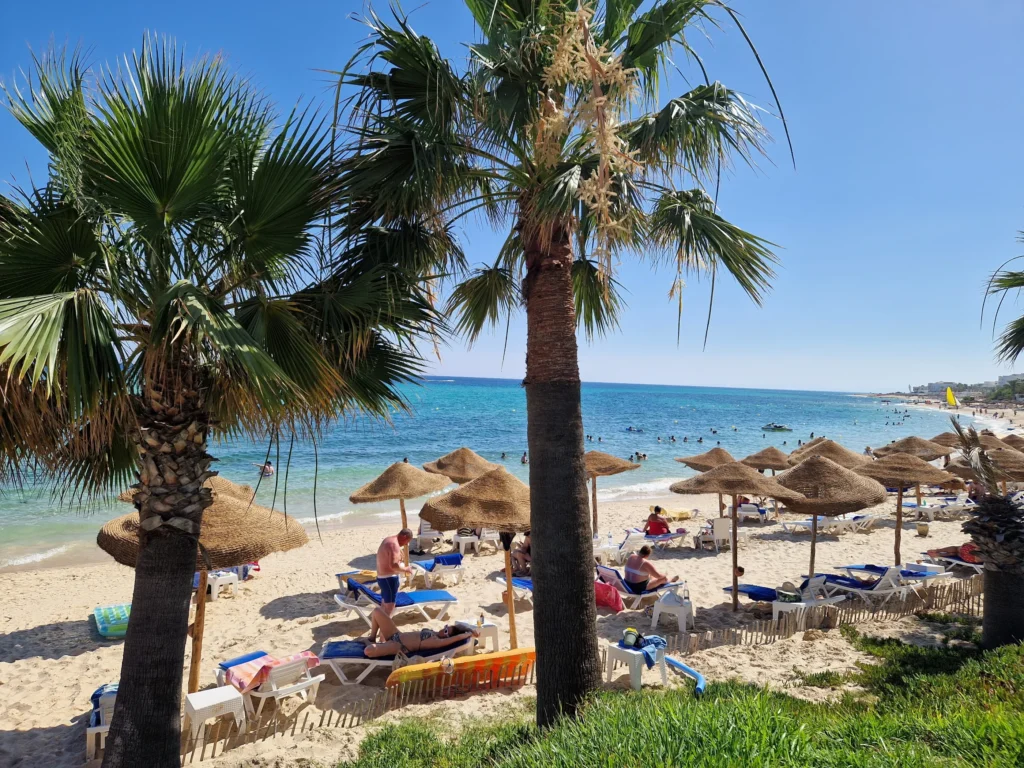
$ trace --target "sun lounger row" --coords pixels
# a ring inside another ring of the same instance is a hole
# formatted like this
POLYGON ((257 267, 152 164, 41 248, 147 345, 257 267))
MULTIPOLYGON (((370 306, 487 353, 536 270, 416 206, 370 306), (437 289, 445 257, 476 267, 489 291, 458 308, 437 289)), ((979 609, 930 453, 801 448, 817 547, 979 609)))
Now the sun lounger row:
MULTIPOLYGON (((878 515, 866 515, 856 515, 848 518, 844 517, 834 517, 818 516, 817 521, 818 534, 836 535, 848 532, 869 532, 879 520, 878 515)), ((811 532, 813 525, 813 517, 804 520, 792 521, 786 521, 782 523, 783 530, 789 533, 811 532)))
MULTIPOLYGON (((445 618, 448 614, 450 607, 458 603, 457 597, 444 590, 417 590, 410 592, 399 592, 396 601, 396 605, 393 615, 404 613, 418 613, 425 620, 431 620, 431 616, 425 610, 430 608, 438 612, 436 618, 445 618)), ((381 595, 367 586, 349 578, 347 584, 348 592, 344 594, 336 594, 333 598, 343 612, 354 612, 369 626, 371 626, 371 615, 374 608, 382 604, 381 595)))

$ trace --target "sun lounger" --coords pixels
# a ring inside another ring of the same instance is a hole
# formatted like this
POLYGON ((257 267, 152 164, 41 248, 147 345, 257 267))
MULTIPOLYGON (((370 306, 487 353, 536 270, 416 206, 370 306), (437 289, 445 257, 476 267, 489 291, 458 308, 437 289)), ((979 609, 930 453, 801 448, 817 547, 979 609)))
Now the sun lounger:
MULTIPOLYGON (((927 583, 932 580, 949 578, 951 574, 944 571, 939 572, 922 567, 915 564, 907 564, 898 572, 900 583, 917 582, 927 583)), ((890 571, 890 567, 871 564, 854 564, 837 567, 838 569, 844 571, 850 576, 856 576, 860 574, 866 574, 878 577, 884 576, 890 571)))
POLYGON ((464 575, 463 564, 463 556, 459 553, 449 553, 426 560, 411 562, 410 566, 414 569, 414 576, 422 576, 425 587, 430 588, 437 583, 445 584, 450 575, 453 584, 460 584, 464 575))
POLYGON ((844 592, 857 596, 870 603, 877 599, 884 603, 894 596, 905 597, 910 588, 900 581, 900 568, 896 566, 890 566, 877 578, 871 581, 861 581, 850 576, 831 574, 825 574, 825 588, 827 596, 832 596, 839 592, 844 592))
POLYGON ((103 685, 92 694, 91 699, 92 710, 90 714, 86 729, 86 761, 92 761, 96 757, 98 740, 101 753, 105 748, 105 740, 111 723, 118 687, 118 683, 103 685))
POLYGON ((419 532, 416 537, 416 549, 424 553, 429 552, 437 545, 445 541, 442 532, 436 531, 426 520, 421 520, 420 525, 419 532))
MULTIPOLYGON (((730 518, 719 517, 711 519, 711 528, 699 531, 694 537, 694 547, 701 550, 706 543, 714 546, 716 553, 723 547, 731 546, 732 534, 732 524, 730 518)), ((746 533, 737 531, 737 543, 746 539, 746 533)))
POLYGON ((969 562, 959 557, 953 556, 933 556, 923 552, 922 554, 926 561, 942 564, 947 570, 951 570, 956 567, 962 567, 971 569, 980 574, 984 572, 984 564, 969 562))
POLYGON ((112 639, 125 637, 131 610, 131 604, 116 604, 94 608, 93 615, 98 632, 102 637, 112 639))
MULTIPOLYGON (((764 524, 769 518, 770 509, 761 507, 754 504, 750 503, 748 504, 740 504, 737 513, 737 519, 741 522, 748 519, 754 519, 764 524)), ((727 511, 730 516, 732 508, 730 504, 727 511)))
POLYGON ((218 686, 222 687, 227 684, 226 678, 226 674, 230 668, 242 664, 255 660, 268 655, 264 650, 258 650, 219 663, 215 672, 215 676, 218 686))
POLYGON ((372 570, 351 570, 335 574, 341 590, 348 590, 348 580, 353 579, 361 583, 372 585, 376 583, 376 571, 372 570))
MULTIPOLYGON (((634 547, 639 540, 636 536, 638 534, 643 536, 643 543, 647 544, 659 549, 663 549, 674 543, 681 543, 686 537, 687 533, 670 532, 662 534, 645 534, 640 528, 634 528, 627 531, 627 538, 625 543, 628 542, 630 547, 634 547)), ((628 552, 625 557, 632 553, 628 552)))
POLYGON ((664 594, 678 594, 680 589, 684 590, 683 599, 687 599, 685 582, 675 582, 665 584, 652 590, 646 590, 642 593, 638 594, 634 592, 628 587, 617 569, 606 566, 596 565, 597 575, 599 580, 614 587, 619 593, 626 608, 635 610, 640 608, 644 601, 655 600, 664 594))
MULTIPOLYGON (((420 590, 411 592, 398 592, 394 615, 407 612, 419 613, 425 620, 431 620, 431 616, 426 611, 427 606, 439 610, 437 618, 444 618, 448 613, 450 607, 458 602, 455 596, 444 590, 420 590)), ((347 585, 349 589, 349 595, 335 594, 335 601, 343 611, 354 612, 370 626, 372 609, 382 604, 381 596, 364 585, 350 579, 347 585)))
MULTIPOLYGON (((512 577, 512 586, 514 599, 519 600, 533 601, 533 593, 532 578, 528 577, 512 577)), ((503 576, 495 577, 495 581, 505 587, 507 583, 503 576)))
MULTIPOLYGON (((846 594, 827 596, 825 589, 826 577, 818 576, 814 578, 804 580, 799 589, 801 599, 795 602, 779 600, 778 590, 754 585, 739 585, 738 592, 756 601, 771 602, 773 610, 773 621, 777 621, 783 613, 796 612, 800 614, 798 627, 803 628, 803 614, 807 609, 831 605, 843 602, 848 598, 846 594)), ((731 594, 731 587, 726 586, 722 591, 731 594)))
POLYGON ((267 699, 272 699, 276 702, 291 696, 297 696, 307 702, 315 702, 319 684, 325 680, 325 675, 311 676, 309 669, 309 659, 301 657, 275 665, 267 673, 265 681, 257 688, 248 692, 246 700, 248 712, 258 719, 267 699), (259 703, 254 713, 252 699, 258 699, 259 703))
POLYGON ((499 532, 497 530, 482 528, 476 546, 477 553, 480 551, 480 546, 484 544, 492 544, 495 548, 497 550, 502 548, 499 532))
POLYGON ((853 532, 866 533, 871 531, 879 519, 877 515, 866 514, 864 515, 855 515, 849 519, 853 532))
POLYGON ((327 642, 319 658, 321 664, 326 664, 337 676, 342 685, 350 685, 359 684, 376 669, 393 669, 408 663, 420 663, 438 661, 446 657, 451 658, 470 653, 475 649, 475 638, 470 637, 454 641, 451 645, 432 650, 428 655, 419 654, 409 657, 404 654, 372 658, 365 656, 366 640, 344 640, 327 642), (354 677, 348 677, 345 667, 361 667, 359 674, 354 677))
MULTIPOLYGON (((836 517, 818 516, 818 534, 837 535, 845 532, 858 529, 854 521, 836 517)), ((798 521, 787 521, 782 523, 783 530, 789 533, 811 532, 814 518, 798 521)))

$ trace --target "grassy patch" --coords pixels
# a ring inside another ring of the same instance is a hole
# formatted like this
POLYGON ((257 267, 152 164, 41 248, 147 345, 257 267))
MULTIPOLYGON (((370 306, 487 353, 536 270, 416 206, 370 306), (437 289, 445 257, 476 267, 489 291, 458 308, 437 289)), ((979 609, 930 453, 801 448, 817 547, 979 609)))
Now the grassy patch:
POLYGON ((529 713, 519 713, 463 730, 456 739, 437 721, 412 720, 382 728, 364 742, 358 759, 345 768, 389 768, 393 766, 460 768, 608 767, 657 768, 672 766, 820 766, 824 768, 929 767, 972 765, 997 768, 1024 765, 1024 648, 1013 647, 985 653, 969 647, 917 648, 892 640, 870 639, 848 632, 856 646, 879 661, 851 674, 817 673, 803 677, 827 686, 851 681, 866 689, 867 697, 844 694, 839 701, 819 705, 740 683, 711 684, 702 700, 695 699, 689 687, 663 691, 605 692, 595 697, 581 718, 539 733, 530 722, 529 713))
POLYGON ((829 670, 811 673, 798 673, 797 678, 801 685, 820 688, 835 688, 841 686, 850 679, 849 675, 829 670))

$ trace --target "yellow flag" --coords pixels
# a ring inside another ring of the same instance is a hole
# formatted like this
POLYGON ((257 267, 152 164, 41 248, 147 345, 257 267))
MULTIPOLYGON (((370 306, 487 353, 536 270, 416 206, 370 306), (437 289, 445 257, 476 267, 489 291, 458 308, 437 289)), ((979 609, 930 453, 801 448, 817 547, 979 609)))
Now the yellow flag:
POLYGON ((950 407, 960 407, 961 405, 960 401, 956 398, 951 388, 947 386, 946 394, 946 398, 947 402, 950 407))

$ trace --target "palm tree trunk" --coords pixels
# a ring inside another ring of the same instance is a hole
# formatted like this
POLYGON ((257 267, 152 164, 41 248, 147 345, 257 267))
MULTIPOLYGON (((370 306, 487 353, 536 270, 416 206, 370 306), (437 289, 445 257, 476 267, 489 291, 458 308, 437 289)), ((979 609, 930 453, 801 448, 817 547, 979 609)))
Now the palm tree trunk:
POLYGON ((1024 574, 1017 572, 990 570, 986 568, 984 572, 984 595, 982 629, 982 648, 989 649, 1024 642, 1024 574))
POLYGON ((198 537, 203 510, 211 504, 211 492, 201 484, 211 475, 207 470, 211 460, 206 451, 207 417, 200 394, 185 386, 170 405, 158 389, 149 390, 136 409, 141 430, 138 441, 141 457, 140 483, 133 501, 139 512, 142 527, 129 625, 125 641, 119 688, 103 761, 103 768, 178 768, 180 764, 180 709, 184 660, 193 576, 197 562, 198 537))
POLYGON ((571 268, 573 259, 567 231, 556 232, 550 244, 529 241, 526 254, 527 275, 524 287, 528 331, 525 387, 527 402, 533 555, 531 570, 535 586, 534 621, 537 655, 537 723, 543 728, 562 716, 573 716, 587 694, 600 684, 601 672, 597 640, 591 519, 587 496, 581 401, 571 268))

